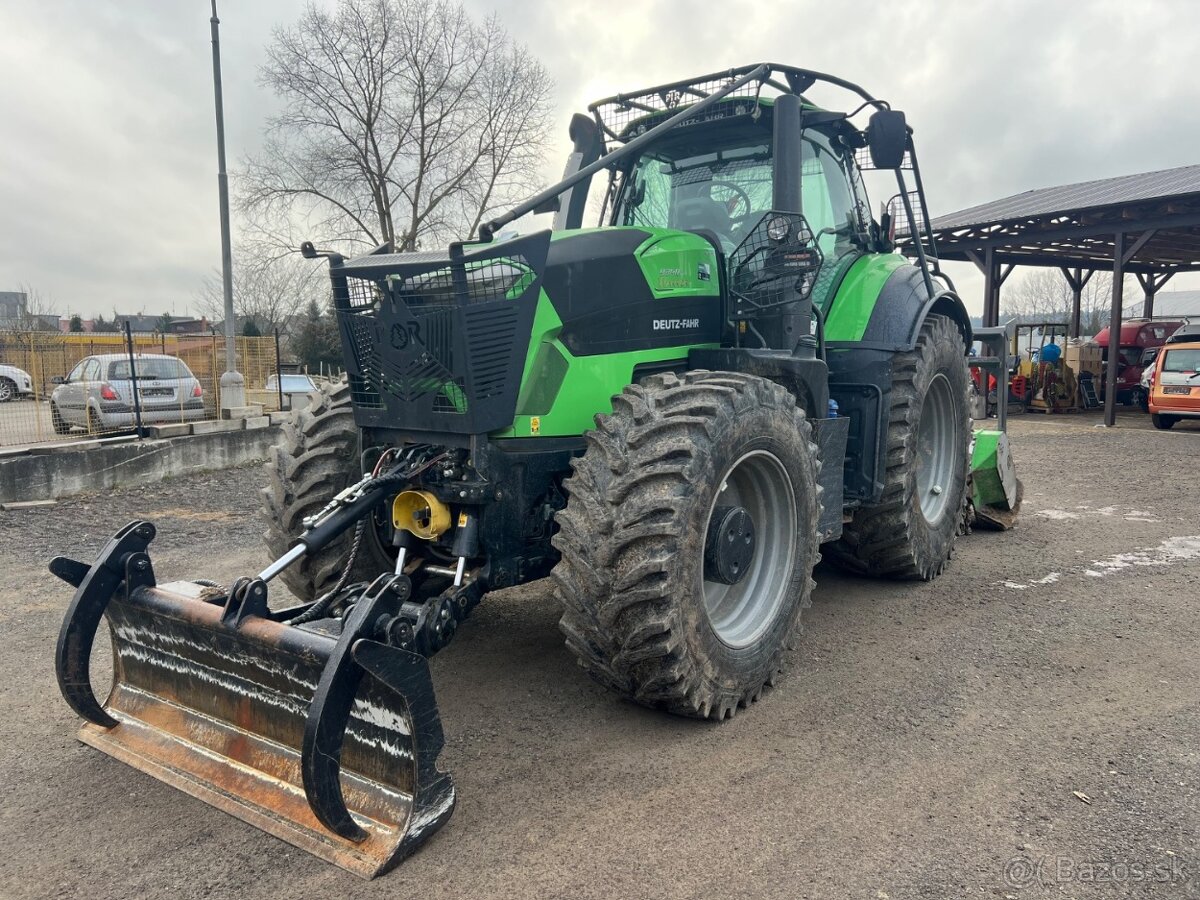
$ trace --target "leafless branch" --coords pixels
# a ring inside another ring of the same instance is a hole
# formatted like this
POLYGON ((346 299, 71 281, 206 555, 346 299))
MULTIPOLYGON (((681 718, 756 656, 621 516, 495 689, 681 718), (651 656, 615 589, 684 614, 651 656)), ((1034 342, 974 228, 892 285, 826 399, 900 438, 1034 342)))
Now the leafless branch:
POLYGON ((261 79, 283 100, 283 110, 269 122, 263 152, 247 161, 238 183, 239 203, 255 239, 279 248, 296 246, 299 230, 324 243, 392 244, 405 250, 473 235, 484 218, 535 189, 551 120, 551 81, 545 68, 523 47, 514 43, 495 16, 475 22, 456 0, 341 0, 332 11, 310 5, 295 24, 275 31, 261 79))

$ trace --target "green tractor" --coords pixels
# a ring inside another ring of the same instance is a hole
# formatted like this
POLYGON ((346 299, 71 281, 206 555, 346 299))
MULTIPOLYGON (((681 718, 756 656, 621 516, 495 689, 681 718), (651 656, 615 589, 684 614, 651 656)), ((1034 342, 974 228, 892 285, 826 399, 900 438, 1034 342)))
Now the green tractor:
POLYGON ((969 505, 968 314, 936 262, 928 229, 908 227, 912 259, 895 252, 894 225, 928 220, 915 150, 904 115, 845 80, 798 68, 763 63, 600 100, 570 123, 574 147, 564 180, 442 252, 395 253, 388 245, 354 260, 304 245, 305 256, 327 256, 348 379, 324 390, 285 427, 264 494, 272 564, 228 587, 203 581, 157 585, 147 552, 154 526, 136 521, 117 534, 92 566, 59 558, 51 568, 78 588, 59 639, 58 674, 65 698, 84 717, 83 740, 314 853, 367 877, 393 866, 446 821, 454 805, 453 781, 434 764, 443 741, 427 663, 489 591, 551 576, 568 649, 593 678, 635 702, 696 718, 724 719, 755 702, 780 674, 813 590, 813 568, 823 555, 863 575, 928 581, 946 567, 969 505), (88 653, 100 617, 107 615, 117 663, 113 694, 102 705, 88 684, 88 653), (893 171, 899 191, 879 222, 872 219, 859 171, 866 167, 893 171), (819 82, 849 91, 854 113, 820 109, 804 97, 819 82), (553 230, 506 237, 506 224, 534 212, 555 214, 553 230), (300 605, 268 604, 268 583, 279 575, 300 605), (589 197, 601 200, 600 227, 583 228, 589 197))

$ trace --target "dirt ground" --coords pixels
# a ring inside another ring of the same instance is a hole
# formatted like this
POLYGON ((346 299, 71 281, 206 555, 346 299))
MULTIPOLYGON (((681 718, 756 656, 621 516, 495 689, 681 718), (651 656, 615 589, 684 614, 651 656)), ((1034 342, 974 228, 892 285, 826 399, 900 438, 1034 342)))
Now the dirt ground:
POLYGON ((448 826, 396 872, 364 883, 76 742, 76 720, 57 693, 52 670, 55 638, 70 590, 47 574, 44 562, 56 552, 88 558, 127 519, 144 515, 160 527, 152 552, 160 577, 232 577, 258 570, 257 470, 237 470, 0 514, 0 784, 0 896, 10 898, 620 897, 720 898, 1200 897, 1200 513, 1200 428, 1095 430, 1090 423, 1025 417, 1011 421, 1016 461, 1027 488, 1025 513, 1017 530, 964 537, 949 572, 932 584, 879 583, 819 569, 817 593, 787 678, 752 708, 721 725, 673 719, 622 702, 588 681, 562 648, 553 599, 543 582, 491 596, 432 665, 448 741, 441 762, 456 777, 460 804, 448 826))

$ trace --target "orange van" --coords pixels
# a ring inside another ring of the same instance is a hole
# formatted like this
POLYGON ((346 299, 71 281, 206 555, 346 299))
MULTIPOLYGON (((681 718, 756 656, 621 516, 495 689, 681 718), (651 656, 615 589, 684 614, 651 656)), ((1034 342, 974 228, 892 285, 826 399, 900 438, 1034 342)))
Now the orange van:
POLYGON ((1169 429, 1182 418, 1200 419, 1200 341, 1171 344, 1163 347, 1158 356, 1151 379, 1149 398, 1149 408, 1154 426, 1160 429, 1169 429))

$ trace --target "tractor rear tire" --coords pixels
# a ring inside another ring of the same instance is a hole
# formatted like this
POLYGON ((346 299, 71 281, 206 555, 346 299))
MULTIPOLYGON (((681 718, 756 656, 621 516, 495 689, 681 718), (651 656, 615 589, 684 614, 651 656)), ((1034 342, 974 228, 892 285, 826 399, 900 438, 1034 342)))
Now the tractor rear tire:
MULTIPOLYGON (((263 536, 271 559, 284 555, 304 529, 303 518, 316 514, 340 491, 359 480, 360 436, 353 414, 348 383, 344 382, 321 386, 309 406, 292 414, 283 426, 281 442, 273 447, 267 465, 268 485, 261 491, 263 512, 268 524, 263 536)), ((334 586, 343 573, 355 532, 351 528, 318 553, 306 555, 282 572, 280 578, 298 600, 309 603, 334 586)), ((395 564, 382 545, 376 530, 368 519, 349 582, 369 581, 395 564)))
POLYGON ((963 521, 969 470, 968 450, 971 433, 968 396, 970 382, 963 337, 956 324, 946 316, 930 315, 922 325, 915 349, 894 356, 887 438, 886 478, 880 504, 856 509, 850 522, 844 526, 842 538, 827 549, 827 556, 846 569, 869 576, 913 580, 932 580, 942 573, 951 555, 963 521))
POLYGON ((799 628, 800 611, 811 603, 812 570, 819 558, 819 458, 809 424, 790 393, 775 383, 743 374, 701 371, 650 376, 613 399, 613 414, 598 416, 583 456, 575 459, 554 544, 563 556, 553 572, 554 586, 564 610, 560 625, 570 650, 594 679, 641 704, 696 718, 724 719, 758 699, 765 685, 774 684, 799 628), (719 551, 726 541, 745 544, 743 551, 719 551))

